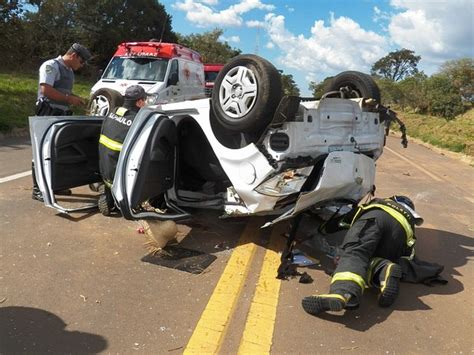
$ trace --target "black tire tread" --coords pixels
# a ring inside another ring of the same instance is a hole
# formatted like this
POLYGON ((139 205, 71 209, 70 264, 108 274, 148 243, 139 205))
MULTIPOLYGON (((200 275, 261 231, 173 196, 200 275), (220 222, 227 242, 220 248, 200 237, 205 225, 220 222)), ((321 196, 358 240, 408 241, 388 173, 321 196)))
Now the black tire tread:
POLYGON ((338 91, 341 87, 348 86, 356 90, 363 97, 368 98, 372 98, 380 103, 381 97, 380 90, 378 86, 372 77, 364 73, 356 71, 344 71, 337 75, 333 78, 325 89, 325 93, 333 91, 338 91))

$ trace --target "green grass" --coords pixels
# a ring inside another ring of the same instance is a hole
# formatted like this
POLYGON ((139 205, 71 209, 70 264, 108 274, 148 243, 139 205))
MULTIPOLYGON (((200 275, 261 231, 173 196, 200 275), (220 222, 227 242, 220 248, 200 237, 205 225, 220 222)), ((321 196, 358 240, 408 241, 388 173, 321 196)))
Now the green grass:
MULTIPOLYGON (((447 121, 442 118, 412 113, 399 112, 399 116, 407 126, 408 135, 439 147, 474 156, 474 108, 453 120, 447 121)), ((0 132, 7 132, 15 128, 28 127, 28 116, 33 115, 37 92, 37 73, 24 74, 14 73, 0 73, 0 132)), ((95 82, 83 79, 76 74, 76 82, 73 90, 75 94, 85 98, 89 97, 90 89, 95 82)), ((85 114, 85 109, 75 108, 75 114, 85 114)))
POLYGON ((470 110, 452 120, 448 121, 438 117, 423 115, 412 113, 399 112, 398 115, 406 125, 407 129, 407 134, 412 137, 417 138, 427 143, 456 152, 459 152, 470 156, 474 156, 474 108, 470 110))
MULTIPOLYGON (((8 132, 16 128, 28 127, 28 117, 34 115, 35 105, 37 95, 38 81, 37 73, 26 74, 16 73, 0 73, 0 132, 8 132)), ((76 81, 73 90, 74 94, 78 95, 84 98, 89 98, 90 89, 94 83, 82 79, 76 75, 76 81)), ((74 108, 74 114, 85 114, 85 108, 74 108)))

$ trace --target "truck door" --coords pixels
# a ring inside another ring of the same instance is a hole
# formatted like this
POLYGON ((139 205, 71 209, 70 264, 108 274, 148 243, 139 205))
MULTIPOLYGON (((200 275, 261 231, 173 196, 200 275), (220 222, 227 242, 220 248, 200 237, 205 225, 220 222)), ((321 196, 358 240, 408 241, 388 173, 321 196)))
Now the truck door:
POLYGON ((72 188, 101 181, 101 177, 99 171, 98 144, 103 117, 79 116, 55 116, 30 117, 29 121, 36 178, 46 206, 54 208, 60 212, 66 213, 96 208, 96 204, 91 204, 77 208, 64 208, 56 202, 54 191, 72 188))
POLYGON ((176 220, 189 217, 187 213, 168 201, 166 191, 174 187, 176 159, 177 131, 175 123, 162 113, 143 108, 137 116, 123 144, 116 170, 112 191, 117 205, 126 219, 133 219, 152 218, 164 220, 176 220), (166 209, 150 208, 150 204, 156 206, 155 204, 166 205, 166 209), (148 208, 142 207, 146 201, 148 208))

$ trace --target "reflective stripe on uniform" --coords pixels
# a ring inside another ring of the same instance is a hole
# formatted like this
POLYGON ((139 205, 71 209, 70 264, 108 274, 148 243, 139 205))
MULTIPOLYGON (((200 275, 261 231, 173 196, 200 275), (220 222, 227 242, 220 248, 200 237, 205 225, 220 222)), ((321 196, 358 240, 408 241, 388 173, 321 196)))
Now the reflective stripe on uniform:
POLYGON ((370 264, 369 264, 367 280, 368 280, 368 284, 373 287, 374 286, 375 286, 372 279, 374 274, 374 271, 382 261, 386 260, 385 259, 378 257, 374 257, 373 259, 372 257, 370 264))
POLYGON ((123 117, 126 113, 129 110, 123 107, 119 107, 115 112, 116 115, 121 116, 123 117))
POLYGON ((122 143, 115 141, 109 138, 102 134, 100 136, 99 143, 103 144, 106 147, 111 150, 118 151, 120 152, 122 148, 122 143))
POLYGON ((338 281, 350 281, 355 283, 359 285, 360 286, 362 291, 367 287, 366 284, 365 280, 360 275, 350 272, 338 272, 333 275, 331 282, 331 284, 338 281))
POLYGON ((353 224, 360 213, 360 211, 374 208, 378 208, 383 210, 389 214, 399 222, 402 227, 405 231, 407 239, 406 243, 407 243, 408 247, 412 247, 415 243, 414 232, 407 219, 399 212, 394 209, 384 205, 380 204, 372 204, 360 207, 352 222, 353 224))

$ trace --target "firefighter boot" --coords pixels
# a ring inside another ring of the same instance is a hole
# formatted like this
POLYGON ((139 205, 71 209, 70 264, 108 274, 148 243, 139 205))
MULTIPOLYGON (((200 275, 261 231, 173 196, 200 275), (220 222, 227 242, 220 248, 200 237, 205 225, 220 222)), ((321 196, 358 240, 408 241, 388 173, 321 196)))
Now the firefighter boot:
POLYGON ((346 307, 347 303, 351 296, 350 295, 342 296, 343 295, 332 293, 334 294, 328 294, 308 296, 302 299, 302 303, 303 309, 308 313, 313 315, 317 315, 323 312, 330 311, 341 311, 346 307))
POLYGON ((382 307, 388 307, 392 305, 395 301, 398 295, 399 291, 399 283, 402 276, 402 270, 399 264, 389 262, 380 271, 378 278, 380 285, 380 294, 378 300, 379 305, 382 307))

